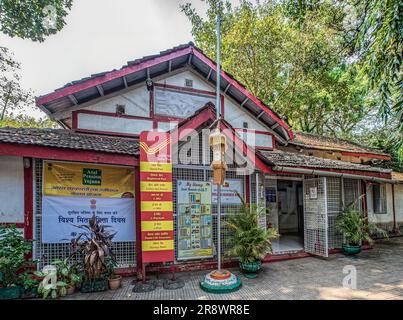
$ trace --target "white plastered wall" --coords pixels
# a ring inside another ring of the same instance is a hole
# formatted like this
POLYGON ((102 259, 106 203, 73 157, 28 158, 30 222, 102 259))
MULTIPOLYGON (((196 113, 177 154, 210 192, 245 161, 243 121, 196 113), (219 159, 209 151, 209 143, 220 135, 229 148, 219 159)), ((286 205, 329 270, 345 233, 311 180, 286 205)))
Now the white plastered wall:
POLYGON ((0 156, 0 223, 24 223, 24 178, 23 159, 22 157, 0 156))
POLYGON ((173 85, 174 86, 185 87, 185 79, 189 79, 193 81, 193 89, 215 92, 215 88, 211 86, 202 78, 195 73, 189 70, 185 70, 185 71, 166 77, 156 81, 156 83, 163 84, 173 85))
POLYGON ((394 185, 395 199, 395 204, 396 220, 399 225, 403 226, 403 184, 396 184, 394 185))
MULTIPOLYGON (((243 128, 244 121, 248 123, 248 129, 269 132, 267 127, 250 115, 244 110, 242 110, 242 107, 234 101, 226 96, 224 96, 224 118, 230 123, 232 127, 237 128, 243 128)), ((179 73, 156 81, 156 83, 172 85, 183 87, 185 86, 185 79, 189 79, 193 81, 193 89, 215 92, 216 89, 204 79, 197 74, 189 70, 184 71, 179 73)), ((270 139, 266 136, 262 138, 257 138, 263 141, 260 142, 264 143, 265 139, 270 139)), ((267 147, 272 147, 272 143, 270 141, 267 147)))
POLYGON ((85 110, 89 110, 105 112, 116 113, 116 105, 125 105, 125 113, 126 115, 146 117, 150 117, 149 102, 149 92, 144 85, 142 86, 121 94, 99 102, 93 105, 86 107, 85 110))
POLYGON ((83 129, 97 131, 109 132, 129 134, 140 134, 141 131, 146 130, 151 130, 153 126, 152 120, 144 119, 131 119, 120 117, 113 117, 101 115, 85 114, 78 114, 78 128, 83 129))
MULTIPOLYGON (((89 110, 112 113, 116 113, 116 105, 125 105, 125 115, 145 117, 149 117, 150 113, 149 104, 150 104, 149 93, 144 85, 136 88, 103 100, 83 108, 85 110, 89 110)), ((78 127, 81 129, 100 131, 127 133, 132 133, 136 134, 138 130, 133 130, 133 128, 140 127, 146 131, 149 124, 140 119, 128 119, 124 120, 119 118, 79 114, 78 121, 78 127)), ((248 122, 248 129, 269 132, 269 129, 262 123, 253 117, 236 102, 228 97, 224 95, 224 118, 235 128, 243 128, 244 122, 248 122)), ((167 76, 163 76, 155 80, 156 83, 185 87, 185 82, 188 78, 193 81, 193 89, 215 92, 215 88, 197 73, 189 69, 185 69, 167 76)), ((259 146, 272 148, 271 136, 260 135, 255 138, 259 146)), ((158 126, 163 130, 167 129, 169 125, 160 123, 158 126)))

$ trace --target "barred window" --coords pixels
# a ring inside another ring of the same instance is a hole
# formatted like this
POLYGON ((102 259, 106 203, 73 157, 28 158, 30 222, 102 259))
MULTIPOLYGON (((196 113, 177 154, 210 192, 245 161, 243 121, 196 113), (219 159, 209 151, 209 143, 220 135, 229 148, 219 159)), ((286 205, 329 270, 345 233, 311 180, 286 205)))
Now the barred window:
POLYGON ((385 214, 387 213, 386 200, 386 188, 385 184, 374 184, 372 189, 374 214, 385 214))

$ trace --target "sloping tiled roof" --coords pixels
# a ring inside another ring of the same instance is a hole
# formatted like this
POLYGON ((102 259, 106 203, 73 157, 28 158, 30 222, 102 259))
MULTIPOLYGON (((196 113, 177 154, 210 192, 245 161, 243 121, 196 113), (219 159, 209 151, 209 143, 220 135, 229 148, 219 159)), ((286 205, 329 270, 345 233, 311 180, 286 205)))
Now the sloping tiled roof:
POLYGON ((392 179, 394 180, 401 181, 399 182, 403 183, 403 173, 399 172, 394 172, 396 171, 392 172, 392 179))
POLYGON ((390 169, 386 169, 353 163, 336 160, 329 159, 303 155, 301 154, 288 152, 278 151, 259 151, 266 159, 270 163, 275 166, 298 167, 324 169, 356 170, 361 171, 369 171, 376 172, 389 173, 392 171, 390 169))
MULTIPOLYGON (((98 73, 69 83, 53 92, 37 97, 36 102, 37 106, 47 113, 55 115, 68 126, 69 111, 71 107, 80 105, 135 85, 144 82, 149 78, 153 79, 169 72, 188 66, 205 78, 210 84, 215 85, 217 75, 210 70, 216 70, 216 63, 208 57, 205 53, 190 42, 190 43, 177 46, 154 55, 146 56, 129 62, 119 69, 98 73)), ((271 128, 276 123, 281 125, 273 129, 278 137, 287 141, 293 138, 294 134, 284 119, 261 100, 256 97, 241 83, 230 74, 221 69, 221 89, 226 90, 226 94, 240 104, 253 116, 258 116, 261 121, 271 128)))
POLYGON ((342 139, 335 138, 329 137, 308 133, 301 132, 297 132, 294 139, 289 142, 291 144, 307 148, 319 149, 324 150, 330 150, 351 152, 364 153, 371 153, 373 154, 389 156, 388 154, 383 153, 380 151, 372 148, 366 147, 361 146, 355 143, 342 139))
POLYGON ((0 128, 0 143, 13 143, 51 147, 81 150, 88 150, 124 154, 133 155, 137 156, 139 153, 138 141, 134 139, 88 134, 76 133, 69 130, 57 129, 18 128, 7 128, 0 128))
POLYGON ((59 91, 65 88, 72 86, 76 84, 79 84, 91 79, 104 76, 109 73, 114 71, 121 70, 127 67, 137 65, 144 62, 148 61, 157 57, 171 53, 188 47, 190 46, 194 46, 194 42, 190 42, 185 44, 181 44, 172 48, 162 51, 158 54, 151 55, 145 56, 142 57, 134 60, 128 61, 126 65, 124 65, 120 68, 96 73, 97 74, 92 74, 89 76, 82 78, 81 79, 72 81, 64 85, 64 86, 54 90, 55 91, 59 91))
MULTIPOLYGON (((150 55, 146 56, 133 60, 127 62, 127 64, 122 66, 119 70, 132 66, 140 64, 161 56, 169 54, 185 48, 192 47, 196 49, 203 54, 207 56, 200 48, 196 47, 194 43, 191 40, 190 42, 183 44, 178 45, 168 49, 161 51, 157 54, 150 55)), ((59 88, 54 90, 56 92, 77 84, 79 84, 95 78, 104 76, 113 71, 117 71, 117 69, 101 72, 76 80, 70 82, 59 88)), ((242 87, 246 89, 246 86, 238 80, 229 72, 225 71, 226 74, 238 82, 242 87)), ((286 122, 286 120, 282 118, 280 114, 275 111, 271 109, 274 114, 283 121, 286 122)), ((262 104, 268 107, 263 101, 256 97, 262 104)))

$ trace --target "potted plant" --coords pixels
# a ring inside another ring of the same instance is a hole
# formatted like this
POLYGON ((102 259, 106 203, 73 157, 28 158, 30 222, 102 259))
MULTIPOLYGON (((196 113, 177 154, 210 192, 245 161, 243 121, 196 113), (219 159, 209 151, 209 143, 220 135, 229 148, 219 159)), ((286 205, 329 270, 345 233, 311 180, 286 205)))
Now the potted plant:
POLYGON ((229 238, 229 244, 230 246, 229 255, 234 256, 239 258, 241 269, 247 278, 254 278, 257 276, 257 272, 261 269, 261 262, 267 253, 272 251, 271 240, 278 237, 277 231, 273 228, 265 229, 259 226, 259 217, 266 212, 264 209, 259 209, 255 206, 248 206, 241 197, 242 204, 240 210, 240 211, 230 216, 228 221, 226 223, 229 229, 232 234, 229 238))
POLYGON ((337 217, 336 222, 336 229, 343 234, 344 238, 342 246, 343 252, 348 255, 354 255, 361 252, 362 241, 368 241, 371 245, 373 242, 372 235, 378 235, 387 238, 388 236, 387 232, 381 228, 372 223, 368 222, 368 219, 362 215, 359 211, 354 208, 354 202, 347 207, 341 215, 337 217))
POLYGON ((108 289, 107 273, 106 258, 111 257, 114 259, 114 254, 112 250, 112 240, 115 234, 107 231, 108 226, 104 226, 97 221, 95 214, 89 221, 88 225, 81 225, 75 226, 85 231, 78 234, 77 237, 72 239, 72 244, 73 252, 71 257, 75 256, 81 260, 80 266, 84 274, 84 278, 81 287, 81 292, 91 292, 104 291, 108 289))
POLYGON ((24 272, 21 276, 21 284, 22 286, 20 294, 21 294, 20 298, 23 299, 29 299, 36 298, 38 294, 38 288, 39 282, 38 280, 32 273, 28 272, 24 272))
POLYGON ((66 283, 67 287, 67 294, 70 295, 74 293, 75 291, 76 286, 81 283, 81 276, 78 272, 76 264, 70 262, 68 257, 64 259, 60 260, 55 260, 52 264, 56 266, 57 270, 58 279, 63 282, 66 283))
POLYGON ((108 257, 106 260, 106 262, 108 277, 109 288, 112 290, 116 290, 120 288, 121 287, 122 277, 123 276, 118 275, 115 273, 115 269, 117 265, 116 261, 112 257, 108 257))
POLYGON ((31 252, 32 246, 31 242, 25 240, 21 232, 14 225, 10 226, 0 226, 0 299, 16 299, 20 297, 21 287, 21 272, 32 263, 32 260, 26 259, 26 255, 31 252))

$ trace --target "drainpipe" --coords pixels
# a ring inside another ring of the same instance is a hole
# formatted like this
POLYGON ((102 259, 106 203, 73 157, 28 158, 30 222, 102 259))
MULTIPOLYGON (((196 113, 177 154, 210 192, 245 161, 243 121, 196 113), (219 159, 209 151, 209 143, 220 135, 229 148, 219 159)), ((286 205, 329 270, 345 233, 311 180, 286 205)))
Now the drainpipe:
POLYGON ((300 173, 310 175, 315 175, 333 177, 340 177, 354 179, 362 179, 368 181, 384 183, 396 184, 398 182, 394 180, 382 178, 366 176, 362 175, 350 174, 340 173, 327 171, 312 169, 299 168, 280 166, 276 166, 272 168, 274 171, 285 172, 296 173, 300 173))

